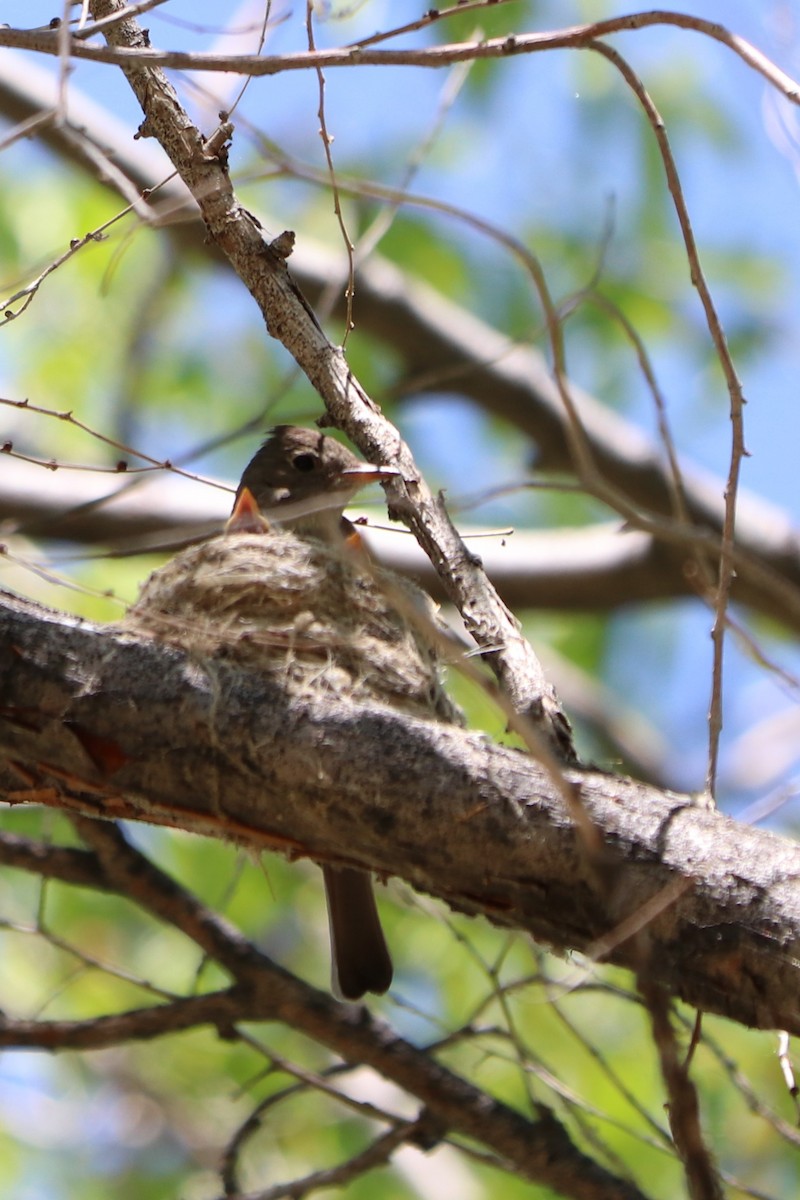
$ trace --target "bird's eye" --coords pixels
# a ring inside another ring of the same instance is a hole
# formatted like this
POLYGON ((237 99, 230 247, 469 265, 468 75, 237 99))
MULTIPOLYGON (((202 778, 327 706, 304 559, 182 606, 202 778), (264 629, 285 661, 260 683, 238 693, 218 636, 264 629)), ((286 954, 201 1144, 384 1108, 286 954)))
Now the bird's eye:
POLYGON ((293 458, 292 463, 293 467, 297 470, 304 473, 311 472, 316 468, 317 460, 313 454, 307 453, 300 453, 293 458))

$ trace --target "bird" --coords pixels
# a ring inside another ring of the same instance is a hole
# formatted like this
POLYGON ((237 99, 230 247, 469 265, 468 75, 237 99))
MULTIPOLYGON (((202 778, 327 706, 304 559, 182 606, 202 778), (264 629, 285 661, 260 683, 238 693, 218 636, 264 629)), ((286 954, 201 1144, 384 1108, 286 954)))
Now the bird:
MULTIPOLYGON (((357 531, 344 515, 344 509, 358 490, 372 482, 391 479, 399 474, 398 469, 367 464, 336 439, 317 430, 283 424, 274 428, 243 471, 228 528, 250 530, 276 525, 292 531, 297 537, 316 539, 328 545, 362 549, 357 531)), ((330 930, 332 989, 335 995, 350 1001, 360 1000, 366 993, 383 994, 389 989, 393 976, 393 965, 376 906, 371 875, 355 868, 326 864, 322 866, 330 930)))

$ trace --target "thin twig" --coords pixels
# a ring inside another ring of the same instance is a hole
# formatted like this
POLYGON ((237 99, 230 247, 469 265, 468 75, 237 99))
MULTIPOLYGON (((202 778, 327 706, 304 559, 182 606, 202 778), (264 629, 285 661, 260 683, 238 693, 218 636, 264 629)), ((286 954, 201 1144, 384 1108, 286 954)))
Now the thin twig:
MULTIPOLYGON (((156 50, 148 47, 102 46, 73 42, 72 57, 113 64, 126 68, 140 66, 267 76, 289 71, 360 66, 407 66, 439 68, 458 62, 502 59, 558 49, 583 48, 601 38, 618 33, 662 25, 692 30, 720 42, 760 74, 792 103, 800 105, 800 84, 779 68, 754 46, 718 23, 680 13, 654 10, 543 33, 513 35, 474 42, 398 50, 375 50, 355 44, 349 47, 274 56, 228 55, 156 50)), ((0 45, 58 55, 58 35, 48 30, 0 29, 0 45)), ((119 18, 111 32, 124 20, 119 18)))
MULTIPOLYGON (((335 215, 338 223, 348 262, 348 276, 345 291, 345 326, 342 345, 346 345, 349 334, 354 327, 353 314, 353 303, 355 291, 355 268, 354 247, 343 214, 337 176, 331 149, 333 138, 328 132, 325 108, 325 75, 320 67, 316 72, 318 83, 318 116, 320 124, 319 134, 323 144, 335 215)), ((306 0, 306 27, 309 52, 315 52, 314 29, 314 8, 312 0, 306 0)))

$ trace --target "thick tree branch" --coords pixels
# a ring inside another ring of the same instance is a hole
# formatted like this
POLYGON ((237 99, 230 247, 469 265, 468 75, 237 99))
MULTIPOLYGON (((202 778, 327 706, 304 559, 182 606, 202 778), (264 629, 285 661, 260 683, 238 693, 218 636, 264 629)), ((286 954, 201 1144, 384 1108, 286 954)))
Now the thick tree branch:
POLYGON ((800 848, 771 835, 741 826, 685 797, 598 772, 569 772, 586 811, 604 838, 607 886, 601 887, 552 780, 529 757, 453 727, 411 719, 392 709, 290 701, 278 686, 217 660, 206 672, 181 653, 8 600, 0 621, 0 692, 5 700, 0 742, 5 757, 2 792, 10 802, 48 803, 76 812, 153 821, 238 839, 246 844, 394 873, 461 910, 528 932, 540 942, 638 967, 630 937, 646 920, 652 941, 652 972, 663 985, 696 1006, 754 1026, 800 1031, 800 848))

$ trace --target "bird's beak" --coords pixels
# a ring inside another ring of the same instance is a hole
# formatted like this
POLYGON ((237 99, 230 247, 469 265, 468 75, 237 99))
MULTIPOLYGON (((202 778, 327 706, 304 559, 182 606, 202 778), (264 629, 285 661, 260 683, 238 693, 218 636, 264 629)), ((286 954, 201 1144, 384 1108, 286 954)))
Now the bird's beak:
POLYGON ((342 470, 339 474, 341 486, 355 491, 375 482, 383 482, 401 476, 400 470, 393 467, 364 463, 356 467, 342 470))

